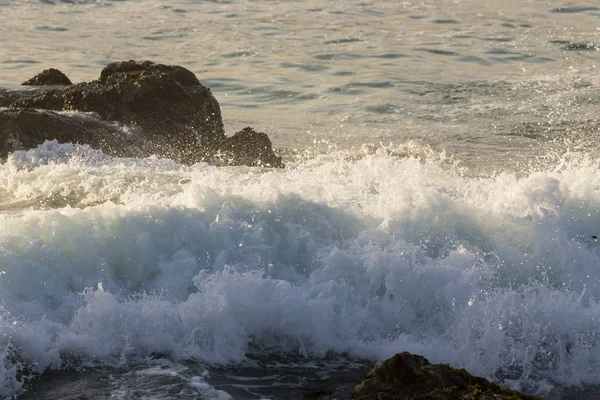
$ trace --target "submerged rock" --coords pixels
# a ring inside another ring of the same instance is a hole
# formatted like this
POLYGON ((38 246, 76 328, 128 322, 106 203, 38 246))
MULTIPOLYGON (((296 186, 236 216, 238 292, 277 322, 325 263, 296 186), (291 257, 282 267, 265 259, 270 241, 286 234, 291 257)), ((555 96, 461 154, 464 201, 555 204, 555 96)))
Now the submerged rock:
MULTIPOLYGON (((114 121, 131 127, 132 134, 145 143, 135 155, 142 156, 152 154, 177 160, 187 164, 204 161, 225 165, 256 165, 282 167, 281 159, 273 153, 271 142, 265 134, 245 130, 228 139, 225 134, 219 104, 209 89, 202 85, 192 72, 182 67, 159 64, 148 61, 124 61, 110 64, 102 70, 99 79, 62 88, 54 86, 42 86, 33 90, 21 91, 0 90, 0 107, 6 107, 11 110, 26 110, 39 109, 57 111, 69 110, 96 113, 103 121, 114 121)), ((22 144, 41 143, 47 139, 89 144, 102 150, 109 155, 120 155, 123 151, 110 140, 105 142, 93 135, 95 140, 89 141, 89 135, 81 135, 80 130, 57 132, 59 122, 49 131, 42 125, 29 124, 31 129, 21 130, 22 124, 12 124, 10 130, 0 121, 0 132, 11 130, 11 136, 20 136, 22 144)), ((57 70, 48 70, 26 82, 30 84, 50 85, 51 79, 46 79, 47 71, 61 72, 57 70)), ((10 147, 7 143, 2 142, 0 149, 10 147)), ((54 114, 55 121, 59 121, 61 116, 54 114)), ((0 114, 7 114, 6 110, 0 110, 0 114)))
POLYGON ((52 85, 66 85, 64 86, 72 85, 72 83, 68 77, 64 73, 59 70, 51 68, 43 71, 32 78, 22 83, 22 85, 27 86, 52 85))
POLYGON ((473 400, 501 399, 508 400, 540 400, 536 397, 522 394, 516 391, 500 388, 497 384, 489 382, 484 378, 473 376, 463 369, 456 369, 448 365, 438 364, 432 365, 424 357, 404 352, 395 355, 372 370, 366 377, 354 390, 352 394, 353 400, 473 400))

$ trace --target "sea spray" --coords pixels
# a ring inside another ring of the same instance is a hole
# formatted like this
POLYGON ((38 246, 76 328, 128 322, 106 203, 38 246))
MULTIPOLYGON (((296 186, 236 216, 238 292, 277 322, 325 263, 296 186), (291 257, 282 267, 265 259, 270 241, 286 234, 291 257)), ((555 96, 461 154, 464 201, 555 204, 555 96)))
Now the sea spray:
POLYGON ((600 173, 594 162, 579 154, 566 154, 560 166, 488 175, 467 173, 439 155, 417 157, 384 149, 350 156, 342 151, 292 164, 281 172, 254 168, 214 168, 201 163, 187 168, 163 159, 112 159, 86 147, 48 142, 37 149, 13 154, 0 167, 0 186, 14 208, 0 216, 0 299, 2 306, 0 344, 5 350, 0 370, 3 396, 19 392, 23 379, 19 371, 39 372, 76 365, 121 366, 150 360, 153 354, 167 354, 174 360, 191 358, 207 363, 241 362, 250 355, 297 355, 323 357, 332 352, 362 358, 382 359, 402 350, 423 354, 434 362, 448 362, 477 374, 544 392, 554 385, 597 384, 600 347, 595 328, 600 317, 598 273, 600 250, 595 236, 600 222, 600 173))

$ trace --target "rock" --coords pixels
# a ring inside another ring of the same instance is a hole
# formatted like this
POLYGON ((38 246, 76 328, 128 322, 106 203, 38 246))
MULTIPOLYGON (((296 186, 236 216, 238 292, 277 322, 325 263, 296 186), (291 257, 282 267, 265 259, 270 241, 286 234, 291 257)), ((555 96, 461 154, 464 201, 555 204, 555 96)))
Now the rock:
POLYGON ((225 165, 239 165, 275 167, 282 168, 283 164, 280 157, 276 156, 272 149, 271 141, 265 133, 255 132, 251 127, 247 127, 236 133, 231 137, 226 138, 220 149, 216 162, 225 165))
POLYGON ((109 123, 91 115, 81 114, 68 114, 42 110, 25 109, 23 110, 0 110, 0 158, 5 158, 13 151, 33 148, 47 140, 55 139, 62 143, 72 143, 87 144, 94 148, 103 148, 106 154, 124 157, 130 157, 149 153, 145 148, 145 143, 134 136, 128 134, 115 123, 109 123))
POLYGON ((51 85, 72 85, 72 83, 69 79, 64 73, 59 70, 51 68, 38 74, 32 78, 22 83, 22 85, 28 86, 51 85))
POLYGON ((432 365, 424 357, 404 352, 395 355, 372 370, 366 377, 354 390, 352 394, 352 400, 424 400, 428 399, 437 400, 485 400, 490 399, 521 400, 540 400, 533 396, 520 394, 519 392, 500 388, 497 384, 489 382, 484 378, 473 376, 463 369, 456 369, 448 365, 437 364, 432 365))
MULTIPOLYGON (((110 64, 102 70, 98 80, 59 88, 55 86, 42 86, 34 90, 20 91, 0 90, 0 106, 12 109, 40 109, 57 111, 66 110, 97 113, 104 121, 114 121, 133 127, 133 132, 145 141, 144 152, 190 164, 201 161, 212 162, 221 165, 256 165, 282 167, 281 159, 273 153, 271 142, 265 134, 245 130, 228 139, 225 134, 219 105, 209 89, 202 85, 192 72, 182 67, 159 64, 148 61, 127 61, 110 64)), ((98 147, 108 154, 116 154, 113 148, 107 148, 101 140, 95 140, 89 145, 98 147)), ((45 72, 29 80, 47 83, 40 78, 45 72)), ((48 136, 39 133, 36 137, 48 136)), ((41 125, 37 131, 44 130, 41 125)))
POLYGON ((96 113, 104 120, 115 121, 138 127, 147 141, 152 153, 189 164, 203 159, 224 141, 225 137, 219 105, 209 89, 203 86, 191 72, 181 67, 169 66, 146 61, 142 62, 130 61, 110 64, 101 72, 99 80, 87 83, 76 84, 63 89, 47 88, 25 93, 17 100, 7 106, 14 108, 33 108, 53 110, 73 110, 96 113))

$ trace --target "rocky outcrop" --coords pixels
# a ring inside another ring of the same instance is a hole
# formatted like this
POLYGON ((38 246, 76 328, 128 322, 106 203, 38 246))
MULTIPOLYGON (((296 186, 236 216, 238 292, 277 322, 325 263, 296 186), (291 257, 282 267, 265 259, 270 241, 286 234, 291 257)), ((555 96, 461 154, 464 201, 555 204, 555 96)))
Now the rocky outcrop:
POLYGON ((432 365, 424 357, 404 352, 395 355, 372 370, 366 377, 354 390, 352 394, 352 400, 484 400, 492 399, 499 400, 540 400, 536 397, 522 394, 516 391, 500 388, 497 384, 489 382, 484 378, 473 376, 463 369, 456 369, 448 365, 437 364, 432 365))
MULTIPOLYGON (((73 111, 95 113, 103 120, 117 122, 128 127, 131 137, 123 144, 127 151, 113 141, 118 135, 101 141, 95 125, 89 128, 95 133, 82 135, 80 130, 61 130, 60 126, 68 123, 61 114, 44 113, 44 118, 52 121, 52 130, 40 125, 35 128, 35 122, 25 123, 22 117, 17 124, 7 110, 0 110, 0 132, 5 136, 19 136, 21 145, 39 144, 48 139, 86 144, 99 148, 109 155, 122 155, 132 149, 136 157, 152 154, 190 164, 201 161, 212 162, 221 165, 254 165, 282 167, 281 159, 274 154, 270 140, 265 134, 246 129, 227 139, 225 134, 219 104, 209 89, 202 85, 192 72, 182 67, 159 64, 148 61, 128 61, 109 64, 102 71, 98 80, 57 88, 57 77, 64 74, 56 70, 47 70, 26 82, 27 85, 45 85, 32 90, 16 91, 0 90, 0 106, 13 110, 26 110, 73 111), (13 120, 10 126, 4 126, 3 120, 13 120), (20 129, 24 124, 28 126, 27 130, 20 129)), ((3 140, 0 144, 0 155, 11 151, 11 143, 3 140)))
POLYGON ((51 68, 38 74, 32 78, 22 83, 23 86, 29 86, 52 85, 66 85, 64 86, 72 85, 72 83, 68 77, 64 73, 59 70, 51 68))

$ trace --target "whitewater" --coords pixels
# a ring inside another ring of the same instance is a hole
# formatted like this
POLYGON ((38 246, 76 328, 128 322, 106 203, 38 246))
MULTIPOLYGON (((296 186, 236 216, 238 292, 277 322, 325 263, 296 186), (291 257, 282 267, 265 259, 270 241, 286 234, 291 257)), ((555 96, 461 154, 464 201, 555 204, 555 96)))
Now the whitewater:
MULTIPOLYGON (((13 152, 0 161, 0 398, 41 399, 297 399, 304 390, 357 384, 373 365, 402 350, 422 355, 434 363, 447 363, 503 385, 551 400, 600 398, 600 118, 598 114, 600 38, 598 5, 591 1, 480 2, 475 0, 368 1, 282 0, 0 0, 0 87, 13 89, 45 68, 59 68, 75 83, 97 79, 100 70, 110 62, 134 59, 183 66, 195 74, 219 102, 228 135, 249 125, 269 135, 286 168, 191 166, 160 158, 116 158, 83 144, 48 141, 34 148, 13 152)), ((76 111, 73 118, 97 118, 76 111)))
POLYGON ((600 343, 597 337, 600 248, 598 242, 600 183, 598 161, 570 153, 553 169, 531 171, 521 176, 504 172, 488 177, 469 176, 444 155, 418 148, 420 156, 398 156, 396 152, 414 152, 416 147, 365 149, 357 154, 335 152, 288 166, 284 171, 240 167, 218 168, 203 164, 186 167, 167 160, 110 158, 85 146, 47 142, 36 149, 13 153, 0 168, 0 187, 3 194, 0 241, 0 294, 2 303, 0 388, 2 395, 13 395, 23 389, 23 370, 34 372, 78 366, 120 366, 149 359, 153 354, 168 354, 172 360, 196 359, 214 365, 245 361, 248 354, 293 354, 323 358, 332 352, 356 359, 382 359, 402 350, 423 354, 435 362, 451 363, 480 375, 543 392, 557 385, 599 384, 600 343))

